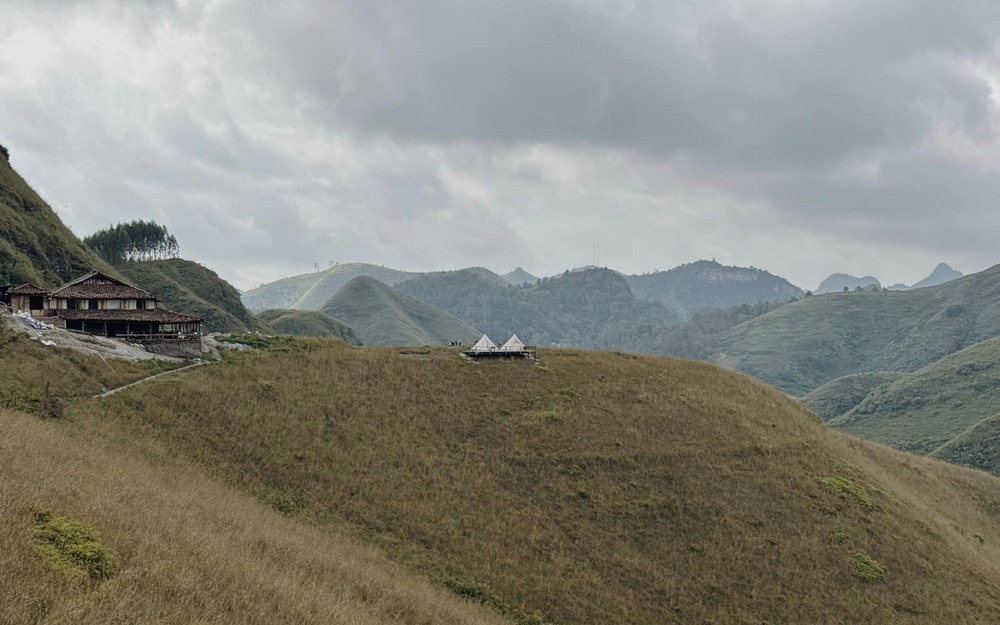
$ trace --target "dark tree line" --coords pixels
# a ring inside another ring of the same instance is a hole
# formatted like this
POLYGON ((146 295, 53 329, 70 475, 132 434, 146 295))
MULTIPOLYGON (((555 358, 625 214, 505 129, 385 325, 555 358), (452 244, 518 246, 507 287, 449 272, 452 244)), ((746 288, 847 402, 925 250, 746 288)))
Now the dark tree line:
POLYGON ((110 264, 115 266, 132 261, 150 261, 179 257, 179 246, 175 237, 169 233, 166 227, 151 221, 137 220, 123 223, 98 231, 83 239, 84 243, 110 264))

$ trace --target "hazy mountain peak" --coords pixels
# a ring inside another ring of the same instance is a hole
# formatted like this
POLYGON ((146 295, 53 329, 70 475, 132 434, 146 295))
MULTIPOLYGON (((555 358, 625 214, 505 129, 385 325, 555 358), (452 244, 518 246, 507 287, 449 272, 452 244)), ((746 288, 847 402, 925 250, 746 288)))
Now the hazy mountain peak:
POLYGON ((518 285, 526 283, 534 284, 539 278, 525 271, 522 267, 518 266, 515 270, 501 276, 509 283, 513 285, 518 285))
POLYGON ((963 274, 943 262, 938 264, 930 275, 912 286, 911 288, 920 288, 942 284, 963 276, 963 274))
POLYGON ((857 277, 849 274, 841 273, 835 273, 825 278, 813 293, 820 294, 836 292, 840 292, 844 290, 853 291, 859 287, 865 290, 881 290, 882 286, 880 282, 873 276, 869 276, 857 277))

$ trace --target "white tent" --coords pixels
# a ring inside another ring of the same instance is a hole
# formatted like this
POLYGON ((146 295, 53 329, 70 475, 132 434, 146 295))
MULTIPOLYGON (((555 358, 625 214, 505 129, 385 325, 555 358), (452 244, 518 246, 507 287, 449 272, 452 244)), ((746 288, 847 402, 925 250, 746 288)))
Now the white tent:
POLYGON ((521 352, 525 350, 525 346, 523 342, 514 334, 500 349, 506 352, 521 352))
POLYGON ((475 352, 490 352, 498 350, 497 346, 485 333, 473 347, 469 350, 475 352))

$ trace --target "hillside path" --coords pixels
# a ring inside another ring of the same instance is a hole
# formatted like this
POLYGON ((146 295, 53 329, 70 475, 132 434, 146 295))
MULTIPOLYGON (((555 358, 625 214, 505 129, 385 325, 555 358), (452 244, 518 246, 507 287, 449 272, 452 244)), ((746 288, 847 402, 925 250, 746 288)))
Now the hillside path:
POLYGON ((125 389, 147 382, 160 377, 176 373, 212 363, 204 361, 189 365, 156 374, 116 388, 108 390, 102 393, 93 396, 94 399, 107 397, 125 389))

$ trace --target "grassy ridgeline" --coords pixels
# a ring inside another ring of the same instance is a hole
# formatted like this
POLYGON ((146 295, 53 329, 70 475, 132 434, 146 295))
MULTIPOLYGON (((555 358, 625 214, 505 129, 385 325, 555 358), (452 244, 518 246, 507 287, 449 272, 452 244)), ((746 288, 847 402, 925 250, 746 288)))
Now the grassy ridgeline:
POLYGON ((358 276, 370 277, 391 286, 418 274, 362 263, 347 263, 336 265, 322 271, 285 278, 247 291, 241 297, 250 310, 283 309, 318 310, 346 284, 358 276))
POLYGON ((403 346, 442 345, 454 340, 470 343, 480 338, 480 332, 466 322, 439 308, 416 300, 397 291, 375 279, 361 276, 352 280, 345 285, 323 306, 321 312, 347 323, 364 345, 386 345, 403 346))
POLYGON ((895 382, 908 374, 895 372, 872 372, 847 375, 830 381, 801 398, 804 404, 812 410, 825 421, 829 421, 845 414, 857 406, 875 389, 885 384, 895 382))
POLYGON ((931 456, 989 472, 1000 477, 1000 416, 991 415, 976 424, 961 434, 932 452, 931 456))
POLYGON ((73 235, 56 214, 17 173, 4 158, 0 155, 0 283, 17 285, 24 282, 32 282, 44 287, 54 287, 96 268, 117 276, 115 271, 73 235))
POLYGON ((106 400, 73 405, 70 416, 82 427, 122 441, 148 430, 172 453, 195 458, 252 492, 291 492, 320 517, 350 524, 401 562, 459 593, 515 614, 539 613, 554 623, 891 622, 904 614, 906 623, 998 622, 1000 606, 1000 481, 986 475, 858 441, 827 429, 797 403, 745 377, 702 364, 608 353, 545 352, 542 366, 526 363, 465 363, 451 350, 433 350, 424 356, 314 342, 298 353, 245 355, 221 365, 137 387, 106 400))
POLYGON ((359 345, 360 341, 349 325, 324 313, 316 311, 277 309, 279 310, 266 310, 257 314, 258 318, 265 322, 277 333, 298 336, 322 338, 336 338, 353 345, 359 345))

